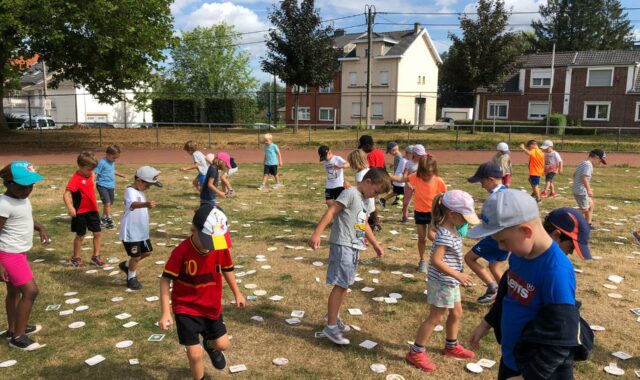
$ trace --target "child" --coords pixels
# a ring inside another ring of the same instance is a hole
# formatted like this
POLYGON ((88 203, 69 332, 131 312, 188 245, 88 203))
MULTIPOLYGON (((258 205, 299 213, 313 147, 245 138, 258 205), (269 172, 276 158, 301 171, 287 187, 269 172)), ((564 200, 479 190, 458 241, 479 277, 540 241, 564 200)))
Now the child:
POLYGON ((444 193, 447 189, 445 183, 438 175, 438 170, 436 161, 433 157, 426 155, 421 155, 419 158, 417 172, 408 176, 403 178, 402 180, 409 183, 414 189, 414 217, 418 232, 418 244, 419 260, 417 272, 424 273, 428 270, 424 258, 425 258, 427 236, 430 235, 429 226, 432 221, 432 208, 433 200, 437 194, 444 193))
POLYGON ((493 157, 493 162, 497 164, 501 167, 503 175, 502 180, 502 184, 506 186, 507 188, 510 187, 512 172, 512 165, 510 157, 508 144, 504 142, 500 142, 497 146, 497 154, 493 157))
POLYGON ((116 145, 109 145, 106 150, 106 155, 103 159, 99 160, 98 164, 94 171, 96 175, 96 188, 103 204, 103 215, 101 219, 101 224, 111 230, 115 228, 114 222, 111 216, 111 207, 114 201, 115 195, 115 176, 126 178, 126 176, 116 170, 115 169, 115 162, 120 156, 120 148, 116 145))
POLYGON ((90 262, 99 267, 103 266, 104 262, 100 255, 101 228, 96 197, 94 187, 94 178, 93 169, 98 165, 93 153, 88 152, 83 152, 78 156, 77 161, 78 169, 68 182, 63 198, 66 207, 71 218, 71 231, 77 233, 73 243, 73 255, 70 260, 70 265, 74 267, 79 267, 85 265, 80 257, 80 253, 87 229, 93 233, 93 254, 90 262))
MULTIPOLYGON (((497 242, 490 237, 486 237, 478 242, 475 246, 464 255, 465 262, 474 273, 484 282, 487 287, 486 292, 476 300, 481 304, 488 304, 495 300, 497 293, 499 284, 505 269, 504 264, 507 260, 509 256, 509 252, 500 249, 497 242), (481 257, 488 262, 488 271, 478 262, 481 257)), ((507 189, 507 186, 502 184, 503 173, 500 166, 493 162, 487 162, 479 166, 475 174, 467 180, 470 183, 480 183, 482 188, 489 192, 490 196, 500 191, 507 189)))
POLYGON ((366 203, 366 198, 373 198, 390 190, 390 179, 385 170, 377 168, 371 168, 356 187, 352 187, 343 191, 335 202, 328 209, 318 224, 307 244, 314 250, 319 248, 321 235, 327 225, 333 221, 330 238, 329 261, 326 283, 333 286, 328 302, 327 324, 323 330, 328 339, 339 345, 349 344, 349 340, 342 335, 350 329, 339 319, 339 312, 345 296, 350 285, 354 284, 359 251, 365 248, 365 238, 372 244, 375 251, 379 257, 385 255, 382 247, 376 240, 370 227, 366 222, 368 210, 366 203))
POLYGON ((209 153, 205 157, 209 165, 205 179, 205 182, 200 195, 200 205, 205 204, 209 204, 212 206, 216 206, 216 198, 219 197, 225 200, 226 196, 226 193, 219 189, 219 181, 221 177, 220 172, 226 172, 226 164, 218 158, 216 158, 214 154, 209 153))
POLYGON ((264 143, 265 145, 264 150, 265 154, 264 161, 264 166, 262 183, 258 189, 258 190, 262 190, 265 188, 269 175, 273 176, 275 181, 274 188, 275 190, 281 186, 278 174, 278 167, 283 165, 281 153, 277 145, 273 143, 273 137, 270 133, 264 134, 264 143))
POLYGON ((369 167, 373 168, 375 167, 384 169, 385 165, 384 154, 380 148, 376 148, 372 136, 368 135, 362 135, 359 139, 359 144, 358 149, 362 149, 367 154, 367 158, 369 165, 369 167))
POLYGON ((592 223, 593 209, 594 208, 593 193, 590 184, 593 172, 593 167, 602 164, 606 165, 606 155, 604 151, 600 149, 594 149, 589 154, 588 159, 578 164, 574 173, 573 185, 572 189, 574 197, 587 222, 591 227, 592 223))
POLYGON ((526 145, 522 144, 520 146, 521 150, 529 156, 529 182, 532 188, 532 192, 531 196, 534 197, 537 202, 541 202, 540 189, 539 191, 540 178, 544 172, 544 154, 538 147, 536 140, 529 140, 526 145))
MULTIPOLYGON (((399 147, 397 143, 392 141, 388 143, 387 148, 387 153, 394 157, 393 170, 394 176, 401 176, 404 171, 407 160, 403 156, 400 152, 399 147)), ((392 181, 393 188, 393 192, 379 199, 380 204, 384 207, 386 207, 386 202, 390 199, 395 196, 395 199, 392 205, 398 205, 399 200, 403 198, 404 192, 405 182, 392 181)))
POLYGON ((140 290, 142 286, 137 278, 137 268, 141 260, 151 256, 153 248, 150 241, 149 230, 149 220, 148 209, 152 209, 156 207, 156 202, 147 200, 144 193, 152 186, 162 187, 162 185, 158 180, 159 171, 149 166, 142 166, 136 171, 134 183, 126 189, 124 199, 125 207, 119 235, 126 252, 130 259, 119 264, 119 268, 127 275, 127 287, 132 290, 140 290))
POLYGON ((553 197, 557 196, 553 182, 555 175, 559 173, 562 174, 563 170, 563 162, 558 152, 554 150, 552 140, 545 140, 541 146, 541 149, 545 152, 544 159, 545 187, 540 197, 553 197))
POLYGON ((226 196, 230 198, 233 194, 234 190, 232 187, 230 180, 230 176, 236 173, 238 169, 234 159, 228 153, 222 152, 217 153, 217 158, 221 160, 226 166, 223 171, 223 173, 220 178, 224 186, 226 196))
MULTIPOLYGON (((499 244, 500 248, 512 252, 509 271, 505 273, 498 296, 489 313, 473 332, 470 339, 470 348, 477 349, 480 341, 493 327, 502 350, 498 379, 519 378, 573 379, 573 361, 575 349, 581 345, 579 314, 575 299, 576 281, 573 266, 565 254, 544 229, 535 200, 518 190, 504 190, 488 198, 482 208, 483 224, 470 230, 468 235, 473 238, 492 236, 499 244)), ((565 226, 559 225, 555 228, 562 232, 565 226)), ((574 224, 579 236, 580 228, 574 224)), ((578 247, 584 252, 577 239, 578 247)))
POLYGON ((5 193, 0 196, 0 281, 6 282, 7 292, 5 303, 6 307, 8 326, 5 337, 9 340, 9 346, 26 351, 32 351, 45 346, 33 341, 28 335, 40 331, 42 326, 28 324, 29 317, 35 300, 39 292, 34 280, 32 272, 27 259, 27 252, 33 247, 33 230, 38 231, 41 243, 47 245, 50 241, 45 227, 35 222, 32 213, 32 207, 28 198, 32 191, 35 183, 45 179, 38 174, 30 163, 23 161, 15 161, 0 170, 0 176, 6 189, 5 193))
MULTIPOLYGON (((414 158, 413 152, 415 147, 414 145, 410 145, 405 148, 405 167, 402 173, 402 177, 406 177, 410 174, 417 172, 417 162, 414 158)), ((412 199, 414 190, 409 183, 405 183, 403 200, 402 217, 401 221, 406 224, 408 221, 409 211, 408 211, 410 203, 412 199)), ((392 179, 397 182, 400 177, 392 176, 392 179)))
POLYGON ((318 151, 320 162, 322 162, 327 173, 325 188, 325 200, 328 207, 332 206, 345 188, 348 183, 344 180, 343 169, 350 167, 348 163, 341 157, 333 154, 329 147, 327 145, 323 145, 318 148, 318 151))
POLYGON ((194 164, 190 166, 181 168, 182 171, 187 171, 197 169, 198 173, 196 177, 192 183, 197 192, 200 193, 202 187, 203 187, 205 179, 207 173, 208 165, 206 161, 205 156, 202 152, 198 150, 198 146, 196 142, 190 140, 185 143, 183 150, 192 155, 193 162, 194 164))
MULTIPOLYGON (((356 186, 357 185, 362 182, 363 179, 367 172, 370 170, 366 154, 360 149, 356 149, 349 153, 347 160, 350 167, 356 170, 355 179, 356 186)), ((375 209, 375 202, 374 198, 367 198, 367 209, 370 212, 375 209)))
POLYGON ((459 359, 471 359, 475 357, 474 353, 466 349, 457 340, 458 330, 462 315, 462 309, 459 285, 467 286, 472 285, 473 280, 470 275, 463 273, 462 237, 456 230, 467 223, 476 225, 480 222, 475 212, 473 198, 467 193, 460 190, 453 190, 436 196, 433 201, 433 225, 437 230, 432 250, 428 276, 428 302, 430 306, 429 316, 422 323, 417 332, 414 343, 406 356, 407 361, 425 372, 432 372, 437 368, 426 353, 425 347, 431 336, 435 327, 440 323, 445 313, 449 310, 446 322, 446 345, 442 354, 459 359))
POLYGON ((226 368, 226 359, 223 353, 229 346, 229 340, 222 313, 222 278, 223 276, 235 298, 236 307, 241 308, 245 307, 245 299, 238 287, 233 271, 233 265, 230 253, 231 243, 227 229, 226 216, 217 208, 205 204, 198 209, 192 221, 191 236, 178 245, 172 252, 163 272, 160 285, 161 301, 161 316, 158 324, 163 331, 169 329, 173 324, 169 307, 171 299, 171 307, 175 317, 180 344, 185 346, 193 379, 204 379, 203 349, 209 356, 214 367, 220 370, 226 368), (170 292, 170 282, 173 282, 173 288, 170 292), (200 335, 203 339, 202 347, 200 343, 200 335))

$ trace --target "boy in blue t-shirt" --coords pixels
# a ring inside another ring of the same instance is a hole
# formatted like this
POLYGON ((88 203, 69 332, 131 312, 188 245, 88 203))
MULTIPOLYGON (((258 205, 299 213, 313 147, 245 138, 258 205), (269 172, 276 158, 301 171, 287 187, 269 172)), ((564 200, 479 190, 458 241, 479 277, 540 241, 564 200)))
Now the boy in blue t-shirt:
POLYGON ((579 314, 575 298, 576 282, 573 266, 559 246, 546 231, 540 218, 536 201, 525 193, 517 190, 503 190, 489 197, 483 206, 481 217, 483 224, 470 230, 468 236, 472 238, 491 236, 498 242, 500 248, 512 254, 509 260, 510 267, 502 283, 505 287, 504 293, 500 293, 491 310, 472 334, 469 346, 477 350, 480 341, 493 327, 501 347, 502 355, 498 379, 519 378, 533 378, 558 379, 573 378, 573 360, 576 348, 582 344, 574 332, 579 331, 579 314), (538 336, 553 337, 545 340, 543 344, 530 338, 533 328, 538 336))
POLYGON ((273 176, 275 180, 274 188, 278 189, 281 185, 280 184, 278 173, 278 167, 282 165, 282 157, 279 149, 277 145, 273 143, 272 138, 273 140, 272 134, 268 133, 264 135, 264 142, 265 146, 264 149, 265 153, 264 164, 263 177, 262 182, 258 190, 262 190, 265 188, 269 175, 273 176))
POLYGON ((100 160, 94 171, 96 178, 96 186, 102 202, 103 204, 103 215, 101 218, 101 224, 105 227, 110 230, 115 228, 115 224, 111 216, 111 207, 114 201, 115 195, 115 176, 126 178, 125 175, 115 170, 115 161, 119 158, 121 153, 120 148, 116 145, 111 145, 107 147, 105 157, 100 160))

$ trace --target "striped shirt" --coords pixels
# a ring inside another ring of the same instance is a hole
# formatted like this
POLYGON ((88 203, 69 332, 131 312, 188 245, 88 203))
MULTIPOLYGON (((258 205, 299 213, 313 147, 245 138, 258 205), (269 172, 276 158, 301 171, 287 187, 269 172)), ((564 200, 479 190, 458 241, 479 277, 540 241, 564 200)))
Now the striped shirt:
POLYGON ((589 160, 585 160, 578 165, 575 172, 574 177, 572 190, 573 194, 582 195, 586 195, 587 191, 583 183, 583 177, 586 176, 588 181, 591 182, 593 171, 593 164, 589 160))
MULTIPOLYGON (((463 262, 462 239, 459 235, 455 235, 445 228, 441 226, 437 229, 435 239, 433 243, 431 253, 432 257, 437 246, 445 246, 445 253, 443 257, 443 262, 453 269, 459 272, 463 272, 463 262)), ((456 286, 460 284, 459 281, 450 276, 444 274, 437 270, 433 265, 429 265, 428 274, 428 280, 433 280, 449 286, 456 286)))

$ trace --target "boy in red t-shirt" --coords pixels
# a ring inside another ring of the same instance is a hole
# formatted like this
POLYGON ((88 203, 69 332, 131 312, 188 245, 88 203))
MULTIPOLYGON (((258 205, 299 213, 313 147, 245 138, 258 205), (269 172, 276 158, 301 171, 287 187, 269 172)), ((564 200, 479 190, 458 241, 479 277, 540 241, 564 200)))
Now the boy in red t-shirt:
MULTIPOLYGON (((386 170, 384 154, 380 148, 376 148, 372 136, 368 135, 362 135, 359 139, 358 149, 363 150, 367 155, 367 159, 370 168, 380 168, 386 170)), ((381 230, 380 220, 376 209, 371 211, 368 222, 374 232, 382 231, 381 230)))
POLYGON ((77 161, 78 169, 71 178, 67 184, 63 198, 66 207, 71 218, 71 231, 77 233, 73 243, 73 255, 70 260, 70 265, 74 267, 79 267, 85 264, 80 257, 80 253, 87 229, 93 233, 93 255, 90 262, 99 267, 103 267, 104 262, 100 255, 101 227, 99 212, 95 192, 94 175, 93 170, 97 165, 97 161, 92 152, 83 152, 78 156, 77 161))
POLYGON ((214 367, 220 370, 226 368, 226 359, 223 353, 230 345, 222 314, 222 276, 225 279, 235 297, 236 306, 241 308, 245 306, 245 300, 236 283, 230 251, 231 243, 224 213, 219 209, 205 203, 197 211, 192 221, 191 236, 178 245, 172 252, 163 272, 160 286, 162 314, 158 323, 161 329, 166 330, 173 324, 169 308, 169 298, 175 317, 180 344, 185 346, 193 378, 197 380, 204 379, 203 347, 209 356, 214 367), (204 337, 201 348, 199 336, 204 337), (173 290, 170 291, 170 281, 173 281, 173 290))

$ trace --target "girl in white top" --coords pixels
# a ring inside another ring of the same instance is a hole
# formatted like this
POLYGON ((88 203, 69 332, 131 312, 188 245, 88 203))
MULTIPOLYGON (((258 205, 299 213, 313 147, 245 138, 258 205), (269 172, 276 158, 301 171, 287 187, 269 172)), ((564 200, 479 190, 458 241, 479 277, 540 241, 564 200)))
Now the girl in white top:
MULTIPOLYGON (((349 163, 350 167, 356 170, 355 178, 356 186, 362 181, 365 175, 369 170, 369 166, 366 154, 361 149, 357 149, 351 152, 350 152, 347 158, 347 162, 349 163)), ((367 209, 369 214, 375 210, 375 198, 367 198, 367 209)))
POLYGON ((190 154, 193 160, 193 165, 179 169, 182 171, 187 171, 197 169, 198 173, 196 177, 192 183, 199 195, 201 190, 204 185, 204 183, 209 166, 206 160, 205 156, 202 152, 198 150, 198 146, 196 142, 189 140, 184 144, 183 150, 190 154))

